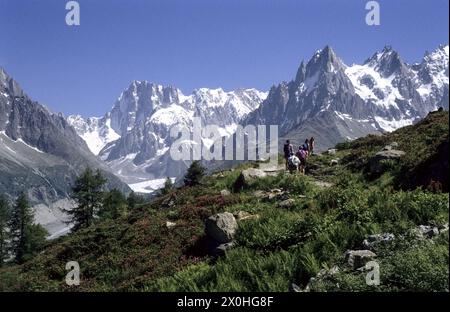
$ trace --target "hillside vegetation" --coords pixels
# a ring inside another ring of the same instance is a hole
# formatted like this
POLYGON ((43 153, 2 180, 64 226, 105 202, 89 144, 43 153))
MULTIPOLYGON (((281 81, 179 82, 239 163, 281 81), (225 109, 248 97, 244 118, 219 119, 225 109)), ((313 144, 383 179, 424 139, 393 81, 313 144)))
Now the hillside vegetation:
POLYGON ((148 203, 138 206, 127 215, 115 220, 105 220, 67 236, 48 243, 45 249, 33 259, 21 265, 13 265, 0 269, 0 290, 5 291, 293 291, 449 291, 448 184, 448 112, 435 112, 419 123, 382 136, 370 136, 338 145, 334 151, 310 157, 306 176, 281 171, 276 175, 255 179, 239 192, 232 192, 234 184, 243 169, 259 165, 250 163, 205 177, 200 185, 174 189, 148 203), (204 227, 205 218, 220 212, 228 212, 247 217, 239 218, 233 246, 222 256, 212 256, 204 227), (380 285, 366 285, 366 270, 352 268, 345 255, 347 250, 364 250, 368 248, 363 242, 375 233, 394 238, 373 243, 370 248, 380 269, 380 285), (67 261, 78 261, 81 269, 81 283, 78 287, 65 285, 66 265, 67 261), (388 145, 405 153, 399 158, 376 160, 376 154, 388 145))

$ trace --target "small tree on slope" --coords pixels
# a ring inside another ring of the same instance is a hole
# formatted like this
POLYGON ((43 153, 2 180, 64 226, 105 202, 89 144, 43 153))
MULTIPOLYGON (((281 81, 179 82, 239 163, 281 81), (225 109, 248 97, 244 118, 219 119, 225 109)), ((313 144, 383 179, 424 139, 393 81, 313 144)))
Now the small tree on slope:
POLYGON ((75 208, 67 211, 70 216, 70 221, 67 223, 73 224, 73 231, 76 231, 82 228, 88 227, 93 224, 94 218, 99 209, 101 208, 104 194, 103 190, 106 180, 98 169, 95 173, 88 167, 77 179, 73 188, 71 197, 76 201, 77 205, 75 208))

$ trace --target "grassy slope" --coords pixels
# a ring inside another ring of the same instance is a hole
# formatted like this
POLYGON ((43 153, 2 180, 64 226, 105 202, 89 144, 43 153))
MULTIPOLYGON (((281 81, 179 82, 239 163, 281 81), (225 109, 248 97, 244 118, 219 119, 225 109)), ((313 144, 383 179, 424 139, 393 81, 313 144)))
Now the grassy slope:
MULTIPOLYGON (((413 188, 419 180, 415 178, 415 173, 434 164, 443 143, 448 142, 448 113, 435 113, 416 126, 408 127, 384 136, 371 136, 340 145, 336 155, 314 156, 310 162, 310 177, 284 174, 259 180, 244 192, 223 197, 218 193, 225 188, 230 189, 239 173, 238 169, 206 178, 201 187, 182 188, 139 208, 126 218, 114 221, 104 221, 92 227, 53 242, 33 260, 21 266, 12 266, 0 270, 0 290, 75 290, 92 291, 115 290, 164 291, 287 291, 291 282, 304 286, 320 269, 338 265, 344 269, 343 253, 348 249, 357 249, 368 234, 390 232, 400 236, 419 224, 443 224, 448 222, 448 193, 435 192, 413 188), (240 221, 236 240, 238 244, 223 257, 215 261, 206 254, 203 239, 203 219, 218 211, 242 211, 260 215, 259 219, 240 221), (386 164, 386 172, 380 176, 371 176, 367 171, 369 159, 385 145, 394 141, 399 142, 399 148, 408 153, 398 164, 386 164), (277 207, 277 201, 261 200, 252 195, 255 190, 283 188, 296 203, 289 209, 277 207), (64 282, 66 261, 79 261, 83 279, 79 287, 69 289, 64 282), (321 189, 313 183, 316 178, 334 183, 331 189, 321 189), (341 164, 330 168, 329 160, 340 157, 341 164), (165 225, 169 219, 178 225, 169 230, 165 225)), ((448 234, 443 233, 433 240, 415 241, 410 238, 400 239, 388 247, 377 251, 381 272, 381 286, 366 286, 363 274, 343 270, 331 279, 320 281, 312 290, 448 290, 448 234)), ((448 192, 448 162, 447 170, 441 183, 448 192)))

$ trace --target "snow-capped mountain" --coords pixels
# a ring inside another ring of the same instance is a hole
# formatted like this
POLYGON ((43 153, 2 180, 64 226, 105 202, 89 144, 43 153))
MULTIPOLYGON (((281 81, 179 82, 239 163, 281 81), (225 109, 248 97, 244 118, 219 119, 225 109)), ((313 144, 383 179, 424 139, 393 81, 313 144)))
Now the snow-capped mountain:
POLYGON ((103 147, 110 142, 111 142, 120 138, 120 135, 115 132, 111 127, 109 118, 102 118, 92 117, 84 119, 81 115, 72 115, 67 118, 67 120, 76 130, 79 135, 86 143, 91 151, 96 155, 100 152, 103 147))
POLYGON ((280 134, 285 138, 293 139, 296 144, 314 135, 319 149, 326 149, 341 141, 354 139, 367 134, 394 130, 405 125, 409 125, 422 118, 429 112, 441 107, 448 109, 448 46, 441 46, 431 53, 427 53, 420 64, 410 65, 403 61, 398 53, 389 46, 376 53, 361 65, 346 66, 336 55, 330 46, 316 52, 306 64, 302 62, 294 80, 272 87, 266 100, 245 119, 244 124, 280 124, 280 134))
POLYGON ((189 95, 184 95, 179 89, 169 86, 163 86, 145 81, 134 81, 126 90, 122 92, 111 111, 101 118, 90 118, 84 119, 79 116, 70 116, 66 119, 77 131, 80 136, 85 140, 92 152, 96 154, 103 160, 120 176, 127 182, 141 186, 143 181, 161 178, 166 176, 177 177, 185 171, 187 164, 172 161, 169 155, 169 148, 174 139, 170 137, 170 128, 177 123, 192 128, 194 117, 200 118, 202 125, 218 125, 222 135, 227 136, 233 133, 238 123, 250 113, 256 109, 268 94, 254 89, 242 89, 225 93, 222 89, 211 89, 203 88, 195 90, 189 95))
MULTIPOLYGON (((87 143, 91 150, 109 165, 114 172, 130 183, 138 183, 140 189, 150 179, 160 179, 167 176, 178 177, 183 174, 187 164, 170 160, 169 149, 173 140, 168 133, 174 124, 192 126, 193 117, 199 117, 203 125, 212 124, 220 126, 222 135, 226 137, 233 133, 238 123, 245 125, 252 124, 279 125, 280 142, 286 137, 299 144, 306 138, 314 136, 318 150, 323 150, 345 140, 351 140, 368 134, 389 131, 411 124, 422 118, 429 112, 441 107, 448 109, 448 45, 439 47, 434 51, 426 54, 420 63, 408 65, 397 52, 388 45, 361 64, 346 65, 329 46, 315 52, 309 61, 301 63, 295 78, 289 82, 283 82, 271 88, 268 94, 251 89, 226 92, 221 89, 199 89, 186 96, 178 89, 170 86, 166 87, 144 81, 134 81, 120 96, 111 110, 101 118, 84 119, 79 116, 70 116, 68 120, 87 143)), ((208 143, 208 138, 203 138, 204 143, 208 143)))
POLYGON ((68 226, 62 221, 63 213, 60 208, 70 208, 71 204, 69 200, 72 185, 78 175, 88 166, 95 169, 101 169, 108 180, 108 187, 120 189, 126 193, 130 191, 128 186, 111 173, 109 168, 92 154, 85 143, 62 115, 53 113, 45 107, 30 99, 17 82, 13 79, 0 67, 0 194, 6 195, 8 199, 14 200, 19 193, 25 192, 33 205, 36 213, 36 221, 42 224, 53 234, 68 226))

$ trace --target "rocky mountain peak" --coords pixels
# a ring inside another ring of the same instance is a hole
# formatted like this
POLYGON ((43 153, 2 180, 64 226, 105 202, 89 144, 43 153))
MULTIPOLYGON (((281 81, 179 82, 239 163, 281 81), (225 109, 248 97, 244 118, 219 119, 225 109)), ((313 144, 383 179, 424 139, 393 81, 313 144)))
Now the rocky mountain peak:
POLYGON ((363 64, 368 65, 373 68, 382 75, 383 78, 387 78, 394 74, 399 74, 407 72, 408 70, 407 64, 402 60, 398 52, 393 49, 390 45, 386 45, 381 52, 377 52, 363 64))
POLYGON ((322 49, 317 51, 313 56, 308 62, 304 70, 305 74, 305 79, 313 77, 321 72, 334 73, 338 71, 342 70, 346 67, 341 60, 337 57, 333 49, 328 45, 322 49))
POLYGON ((1 67, 0 68, 0 92, 5 93, 3 94, 8 94, 11 96, 16 96, 20 97, 25 96, 25 95, 19 84, 13 79, 9 76, 7 72, 1 67))

